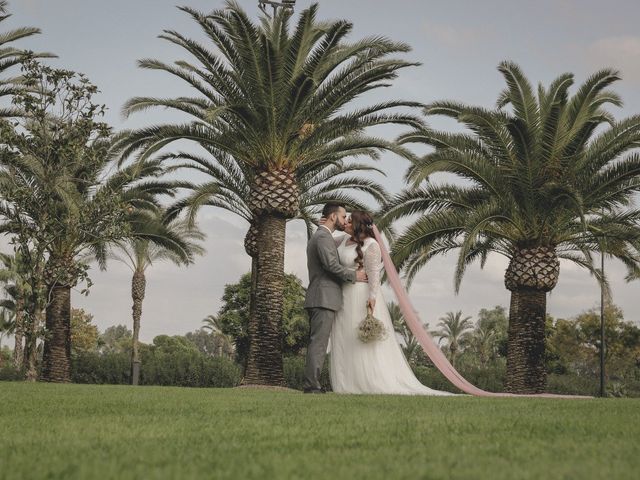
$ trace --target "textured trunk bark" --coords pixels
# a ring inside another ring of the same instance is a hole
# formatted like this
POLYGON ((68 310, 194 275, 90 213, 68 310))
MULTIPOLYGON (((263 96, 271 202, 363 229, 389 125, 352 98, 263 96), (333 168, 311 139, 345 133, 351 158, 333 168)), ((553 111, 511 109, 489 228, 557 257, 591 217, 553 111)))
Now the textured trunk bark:
POLYGON ((286 219, 280 216, 267 214, 260 218, 258 226, 258 251, 254 269, 255 273, 254 309, 250 318, 248 331, 250 342, 248 359, 243 384, 284 385, 282 354, 282 320, 284 285, 284 259, 286 219))
POLYGON ((16 300, 15 330, 15 341, 13 355, 13 365, 16 370, 20 370, 23 364, 24 348, 23 346, 24 342, 24 331, 25 327, 24 322, 24 301, 21 297, 16 300))
MULTIPOLYGON (((256 299, 257 284, 258 272, 258 267, 257 248, 255 251, 256 255, 252 256, 251 279, 250 301, 249 308, 249 329, 251 329, 251 326, 256 324, 256 319, 255 317, 256 313, 255 309, 256 299)), ((242 367, 244 367, 244 378, 246 378, 247 368, 247 361, 242 367)), ((249 335, 249 340, 251 339, 251 335, 249 335)))
POLYGON ((25 348, 23 360, 23 364, 26 370, 25 377, 27 381, 35 382, 38 377, 38 332, 40 328, 44 323, 45 313, 42 309, 28 315, 31 319, 28 324, 27 334, 25 340, 25 348))
POLYGON ((507 370, 505 382, 505 391, 513 393, 540 393, 544 391, 546 384, 546 371, 544 362, 545 340, 546 291, 524 288, 512 291, 509 316, 508 339, 507 370))
POLYGON ((131 379, 132 385, 139 385, 140 364, 139 351, 139 340, 140 324, 142 309, 142 305, 146 288, 146 279, 143 271, 136 271, 133 276, 132 281, 132 293, 133 305, 132 309, 133 325, 132 353, 131 362, 131 379))
POLYGON ((451 364, 455 369, 456 357, 457 347, 453 344, 449 347, 450 353, 450 360, 451 364))
POLYGON ((42 380, 50 382, 67 383, 71 381, 71 332, 70 325, 71 305, 70 300, 71 288, 67 286, 54 286, 51 291, 51 300, 46 309, 46 329, 47 333, 45 338, 42 375, 42 380))

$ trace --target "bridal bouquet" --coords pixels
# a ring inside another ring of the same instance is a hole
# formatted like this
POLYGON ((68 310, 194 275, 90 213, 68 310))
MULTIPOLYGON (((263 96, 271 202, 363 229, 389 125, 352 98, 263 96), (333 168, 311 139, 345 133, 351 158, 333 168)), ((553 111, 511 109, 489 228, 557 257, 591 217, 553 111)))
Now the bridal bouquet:
POLYGON ((358 326, 358 338, 364 343, 370 343, 370 342, 383 340, 387 337, 387 332, 385 327, 381 321, 373 316, 372 308, 368 307, 367 310, 367 315, 364 320, 361 321, 358 326))

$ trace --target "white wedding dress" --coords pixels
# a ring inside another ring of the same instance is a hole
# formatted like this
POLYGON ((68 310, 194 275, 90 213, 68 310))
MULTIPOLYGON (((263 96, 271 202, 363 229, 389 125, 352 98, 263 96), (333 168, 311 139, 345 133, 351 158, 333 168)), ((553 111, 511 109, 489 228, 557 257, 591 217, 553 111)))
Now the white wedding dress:
MULTIPOLYGON (((332 329, 330 343, 330 375, 332 390, 337 393, 352 394, 390 394, 443 396, 453 394, 428 388, 420 383, 413 373, 396 338, 390 315, 380 287, 380 273, 382 268, 380 247, 374 238, 367 238, 362 248, 364 257, 364 267, 368 277, 368 283, 343 284, 343 308, 337 312, 332 329), (382 321, 388 333, 384 340, 363 343, 358 337, 358 325, 365 318, 367 311, 367 302, 370 297, 376 299, 374 317, 382 321)), ((347 244, 350 235, 336 232, 335 237, 341 264, 349 268, 356 269, 356 244, 347 244)))

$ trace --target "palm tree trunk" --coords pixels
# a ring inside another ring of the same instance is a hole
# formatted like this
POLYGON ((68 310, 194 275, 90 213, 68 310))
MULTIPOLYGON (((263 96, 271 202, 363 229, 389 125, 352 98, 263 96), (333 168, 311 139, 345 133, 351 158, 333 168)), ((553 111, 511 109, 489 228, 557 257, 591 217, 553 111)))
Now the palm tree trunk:
POLYGON ((38 310, 39 306, 33 311, 29 311, 25 339, 25 347, 23 359, 23 365, 25 369, 25 381, 35 382, 38 377, 38 347, 37 343, 38 339, 38 331, 40 327, 44 322, 45 313, 44 310, 38 310))
POLYGON ((23 348, 24 338, 24 301, 21 295, 16 301, 15 328, 15 341, 13 355, 13 364, 15 369, 20 370, 23 364, 24 346, 23 348))
POLYGON ((509 316, 507 364, 507 370, 505 382, 505 391, 513 393, 543 393, 546 383, 546 371, 544 362, 545 338, 546 292, 538 289, 522 288, 512 291, 509 316))
MULTIPOLYGON (((255 251, 255 255, 252 256, 251 279, 250 299, 249 310, 249 328, 251 328, 251 325, 255 325, 256 320, 255 317, 256 312, 255 308, 256 300, 257 283, 258 273, 258 263, 257 248, 255 251)), ((246 379, 247 365, 248 361, 244 363, 244 374, 246 379)), ((251 336, 250 334, 249 339, 250 340, 251 336)))
POLYGON ((255 298, 253 313, 250 318, 248 329, 250 345, 246 371, 243 383, 279 386, 284 384, 282 353, 282 322, 284 283, 284 260, 286 221, 284 217, 273 214, 265 214, 260 219, 258 227, 258 243, 259 247, 255 264, 255 298))
POLYGON ((131 379, 132 385, 139 385, 140 364, 139 351, 139 340, 140 324, 142 309, 142 305, 146 289, 146 279, 143 270, 135 270, 132 280, 132 293, 133 305, 132 309, 133 325, 132 353, 131 362, 131 379))
POLYGON ((56 285, 51 288, 51 300, 46 309, 46 333, 44 349, 42 377, 43 381, 66 383, 71 382, 71 331, 70 327, 71 309, 71 286, 56 285))
POLYGON ((456 355, 457 350, 457 346, 453 343, 451 343, 449 347, 450 353, 450 360, 452 367, 456 368, 455 367, 456 355))

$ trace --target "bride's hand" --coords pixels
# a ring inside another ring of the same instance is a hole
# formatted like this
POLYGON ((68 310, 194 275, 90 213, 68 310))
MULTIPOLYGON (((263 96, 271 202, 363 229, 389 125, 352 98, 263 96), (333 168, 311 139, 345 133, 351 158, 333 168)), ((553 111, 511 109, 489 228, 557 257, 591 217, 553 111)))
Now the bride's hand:
POLYGON ((368 307, 373 311, 375 308, 376 303, 376 299, 374 298, 370 298, 367 303, 368 307))
POLYGON ((321 226, 325 224, 327 219, 325 218, 327 217, 321 217, 319 220, 318 224, 321 226))

